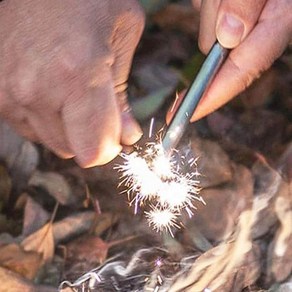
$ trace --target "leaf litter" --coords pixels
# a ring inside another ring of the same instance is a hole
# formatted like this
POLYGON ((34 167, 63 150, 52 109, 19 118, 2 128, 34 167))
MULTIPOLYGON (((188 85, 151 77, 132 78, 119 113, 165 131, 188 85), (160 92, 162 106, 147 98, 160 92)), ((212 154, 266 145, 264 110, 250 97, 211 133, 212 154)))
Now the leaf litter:
MULTIPOLYGON (((0 291, 36 291, 41 292, 60 291, 222 291, 291 291, 292 250, 291 245, 291 216, 292 212, 291 193, 291 148, 291 112, 292 108, 290 84, 291 80, 291 54, 288 50, 273 67, 248 90, 222 109, 188 128, 181 145, 182 151, 191 151, 197 158, 206 205, 195 210, 193 217, 183 216, 181 228, 175 232, 174 237, 153 232, 146 223, 142 210, 135 216, 127 204, 126 199, 118 190, 118 174, 113 169, 119 158, 107 165, 89 170, 80 170, 70 161, 61 161, 52 154, 18 136, 8 125, 0 120, 0 291)), ((196 48, 198 25, 198 17, 191 15, 187 1, 162 1, 158 9, 152 1, 144 1, 150 14, 147 26, 140 46, 135 57, 129 84, 129 92, 135 113, 146 133, 149 126, 149 120, 155 116, 155 125, 163 125, 166 110, 173 100, 176 88, 186 88, 202 60, 202 56, 196 48)), ((140 143, 145 143, 145 136, 140 143)))

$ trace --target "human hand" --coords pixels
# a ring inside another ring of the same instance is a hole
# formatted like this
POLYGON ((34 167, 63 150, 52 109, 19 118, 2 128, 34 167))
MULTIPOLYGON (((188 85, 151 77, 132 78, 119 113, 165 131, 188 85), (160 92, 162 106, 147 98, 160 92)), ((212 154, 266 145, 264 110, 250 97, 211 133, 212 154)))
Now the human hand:
MULTIPOLYGON (((201 51, 207 54, 216 39, 225 47, 233 49, 204 96, 192 117, 192 122, 199 119, 214 111, 248 87, 261 73, 269 68, 272 64, 283 52, 288 45, 292 38, 292 1, 287 0, 193 0, 194 7, 200 7, 201 11, 199 39, 199 44, 201 51)), ((169 112, 169 118, 173 115, 169 112)))
POLYGON ((123 144, 128 145, 135 143, 141 137, 141 130, 129 111, 126 96, 127 80, 134 51, 141 35, 144 25, 144 14, 135 0, 110 0, 106 1, 100 0, 92 1, 48 0, 7 0, 0 3, 0 115, 4 118, 22 135, 32 140, 42 143, 56 154, 64 158, 74 157, 81 167, 87 167, 104 164, 114 158, 120 151, 123 144))

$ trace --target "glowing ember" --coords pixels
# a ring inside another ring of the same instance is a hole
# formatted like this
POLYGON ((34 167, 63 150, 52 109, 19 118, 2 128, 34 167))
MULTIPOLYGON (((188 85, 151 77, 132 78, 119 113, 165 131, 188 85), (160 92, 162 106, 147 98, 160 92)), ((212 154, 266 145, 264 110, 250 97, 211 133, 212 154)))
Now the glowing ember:
POLYGON ((195 207, 193 203, 195 199, 203 203, 205 203, 199 193, 199 181, 196 179, 199 174, 196 167, 193 172, 184 172, 180 170, 188 164, 189 168, 196 166, 196 159, 187 160, 183 155, 178 162, 172 157, 167 157, 165 154, 161 144, 149 143, 144 150, 140 148, 130 154, 120 154, 125 161, 125 163, 116 167, 121 174, 121 182, 127 189, 128 196, 131 204, 135 203, 135 213, 137 213, 139 206, 143 205, 147 207, 147 203, 152 204, 152 209, 145 213, 150 226, 158 231, 169 230, 171 234, 171 227, 179 228, 178 222, 178 218, 182 210, 185 210, 189 216, 192 216, 192 211, 195 207))

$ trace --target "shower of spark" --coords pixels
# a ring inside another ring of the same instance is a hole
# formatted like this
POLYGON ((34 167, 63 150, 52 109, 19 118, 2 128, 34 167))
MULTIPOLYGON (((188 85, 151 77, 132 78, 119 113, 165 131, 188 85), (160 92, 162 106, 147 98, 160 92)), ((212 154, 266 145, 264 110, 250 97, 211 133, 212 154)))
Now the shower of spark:
POLYGON ((129 154, 122 153, 121 156, 125 161, 124 163, 115 167, 120 173, 121 184, 127 189, 123 192, 127 192, 130 205, 134 205, 134 209, 135 215, 143 204, 146 209, 145 216, 150 226, 158 232, 164 231, 168 231, 172 234, 172 228, 179 228, 180 217, 183 210, 191 217, 195 208, 194 201, 197 200, 204 204, 203 198, 199 195, 200 187, 199 189, 198 173, 195 159, 188 160, 182 154, 179 158, 179 151, 170 157, 166 156, 161 143, 147 143, 144 149, 139 147, 133 152, 129 154), (186 167, 194 169, 190 172, 183 171, 186 167))
POLYGON ((149 225, 153 227, 153 229, 159 232, 166 230, 168 230, 171 235, 173 236, 172 229, 170 228, 175 227, 179 228, 179 226, 176 222, 178 214, 174 212, 169 209, 161 209, 154 207, 153 207, 151 211, 147 212, 145 212, 149 225))

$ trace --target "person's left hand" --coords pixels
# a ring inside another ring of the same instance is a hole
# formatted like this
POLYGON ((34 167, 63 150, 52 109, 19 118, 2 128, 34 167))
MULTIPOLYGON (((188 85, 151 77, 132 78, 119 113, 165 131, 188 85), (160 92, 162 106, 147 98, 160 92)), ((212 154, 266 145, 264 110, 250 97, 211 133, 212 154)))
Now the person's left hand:
POLYGON ((130 145, 142 136, 141 130, 129 111, 126 92, 128 75, 134 52, 144 27, 144 14, 136 0, 96 0, 92 1, 80 0, 4 0, 0 5, 0 115, 22 135, 30 139, 41 143, 61 157, 66 158, 74 157, 80 166, 85 167, 105 164, 114 158, 121 150, 123 145, 130 145))

